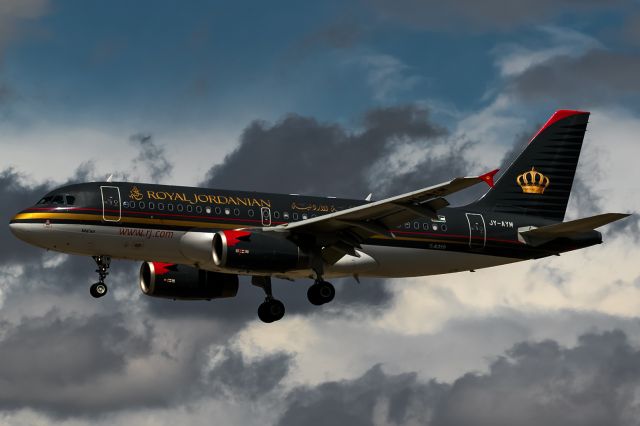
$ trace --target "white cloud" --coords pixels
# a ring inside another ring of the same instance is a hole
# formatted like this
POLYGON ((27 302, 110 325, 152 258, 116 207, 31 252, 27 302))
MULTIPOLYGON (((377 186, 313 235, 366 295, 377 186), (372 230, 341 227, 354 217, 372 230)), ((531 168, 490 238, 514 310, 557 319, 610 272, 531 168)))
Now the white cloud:
POLYGON ((531 67, 539 64, 558 56, 580 56, 586 51, 595 48, 602 47, 601 43, 594 38, 583 33, 570 29, 551 26, 545 26, 539 28, 540 33, 548 39, 548 45, 540 48, 534 48, 525 46, 521 44, 512 43, 498 46, 494 49, 494 53, 497 57, 496 63, 503 77, 511 77, 522 73, 531 67))
MULTIPOLYGON (((142 168, 133 169, 133 160, 139 155, 136 146, 130 143, 130 136, 139 133, 140 129, 124 126, 120 128, 91 127, 43 124, 36 124, 27 128, 18 129, 6 128, 0 135, 0 147, 10 155, 4 155, 0 160, 0 169, 11 167, 23 174, 26 183, 49 181, 59 182, 71 178, 81 163, 90 164, 96 179, 106 179, 111 173, 117 173, 116 178, 123 172, 131 180, 151 181, 149 170, 142 168)), ((224 157, 234 148, 239 133, 212 128, 189 131, 177 131, 173 133, 152 134, 156 144, 165 148, 168 161, 174 166, 172 174, 163 183, 192 186, 203 180, 210 167, 223 161, 224 157)))
POLYGON ((398 95, 406 92, 414 88, 422 79, 416 75, 411 74, 411 68, 407 65, 395 57, 387 54, 375 53, 365 53, 355 57, 355 59, 348 61, 366 69, 366 81, 372 93, 373 97, 376 101, 383 102, 393 101, 398 95))

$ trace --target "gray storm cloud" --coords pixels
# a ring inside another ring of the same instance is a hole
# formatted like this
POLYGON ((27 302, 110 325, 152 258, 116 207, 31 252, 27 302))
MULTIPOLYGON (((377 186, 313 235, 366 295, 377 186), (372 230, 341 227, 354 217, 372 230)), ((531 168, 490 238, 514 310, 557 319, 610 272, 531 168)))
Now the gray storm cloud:
POLYGON ((291 115, 272 125, 262 122, 255 122, 248 126, 243 133, 238 148, 225 158, 223 164, 212 167, 203 185, 213 187, 359 198, 363 199, 369 192, 374 192, 377 198, 420 188, 467 173, 469 164, 462 152, 447 139, 448 131, 431 120, 427 109, 412 105, 374 109, 365 113, 361 130, 355 132, 336 124, 319 122, 313 118, 291 115), (392 156, 404 147, 414 145, 423 148, 443 148, 445 154, 435 158, 426 157, 414 165, 407 166, 404 170, 393 170, 390 164, 392 156))
POLYGON ((488 373, 467 373, 451 383, 432 381, 423 382, 413 373, 387 375, 380 366, 375 366, 358 379, 324 383, 315 387, 301 387, 293 390, 287 397, 287 407, 278 424, 315 426, 341 424, 360 425, 383 424, 423 424, 432 426, 467 425, 481 426, 522 425, 635 425, 640 414, 636 397, 640 384, 640 351, 629 343, 627 336, 621 331, 582 334, 575 347, 564 347, 551 340, 519 343, 491 363, 488 373))
POLYGON ((591 12, 595 10, 610 8, 621 5, 622 1, 590 0, 583 1, 575 0, 515 0, 507 2, 499 0, 491 0, 480 2, 472 0, 455 0, 444 2, 432 0, 402 0, 391 3, 383 0, 367 0, 365 3, 375 7, 379 14, 384 17, 416 28, 456 31, 504 31, 528 24, 535 24, 543 20, 569 12, 591 12))
POLYGON ((152 182, 157 183, 170 176, 173 168, 173 166, 167 159, 164 147, 157 145, 154 141, 152 135, 140 133, 131 136, 130 142, 138 148, 139 152, 138 156, 133 161, 134 169, 143 168, 147 172, 143 174, 150 176, 152 182))
POLYGON ((604 50, 590 50, 583 55, 575 57, 567 56, 558 56, 533 66, 514 78, 510 84, 510 90, 524 99, 538 101, 552 99, 559 101, 567 105, 581 105, 588 106, 617 103, 625 99, 637 99, 640 94, 640 80, 636 77, 640 72, 640 56, 635 52, 620 52, 604 50))

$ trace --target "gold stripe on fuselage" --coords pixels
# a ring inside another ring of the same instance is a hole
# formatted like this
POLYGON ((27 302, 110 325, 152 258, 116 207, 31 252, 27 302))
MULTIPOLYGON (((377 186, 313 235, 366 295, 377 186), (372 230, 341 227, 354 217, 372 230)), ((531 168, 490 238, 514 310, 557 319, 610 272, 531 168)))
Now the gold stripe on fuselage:
MULTIPOLYGON (((136 218, 136 217, 123 216, 120 221, 108 221, 111 223, 116 223, 124 225, 133 223, 138 224, 144 224, 163 225, 204 228, 234 228, 252 225, 232 224, 197 221, 190 221, 167 219, 136 218)), ((92 214, 60 213, 20 213, 14 217, 14 220, 28 220, 39 219, 43 220, 52 219, 94 221, 102 224, 102 215, 92 214)))
MULTIPOLYGON (((189 221, 169 219, 161 219, 139 218, 127 216, 123 216, 119 222, 108 222, 114 224, 120 224, 123 226, 130 224, 140 224, 163 225, 189 227, 194 228, 217 229, 233 229, 241 227, 256 227, 256 225, 244 224, 240 223, 234 224, 221 223, 217 222, 189 221)), ((36 213, 20 213, 14 217, 14 220, 31 220, 36 219, 45 220, 49 219, 74 220, 80 220, 93 221, 97 224, 103 224, 102 215, 98 214, 84 214, 67 212, 63 213, 58 212, 54 213, 50 212, 36 213)), ((373 235, 371 239, 385 240, 408 241, 437 243, 458 244, 462 243, 458 241, 431 238, 411 237, 403 237, 397 236, 394 238, 382 235, 373 235)))

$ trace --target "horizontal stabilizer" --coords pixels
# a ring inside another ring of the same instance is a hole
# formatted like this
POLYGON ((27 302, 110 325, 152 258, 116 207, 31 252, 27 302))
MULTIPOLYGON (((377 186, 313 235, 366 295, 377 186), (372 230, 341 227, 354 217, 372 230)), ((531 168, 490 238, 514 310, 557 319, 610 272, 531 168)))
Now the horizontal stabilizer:
POLYGON ((524 241, 532 245, 539 245, 559 237, 567 237, 578 234, 591 231, 602 226, 630 216, 629 214, 615 213, 606 213, 599 215, 551 225, 523 230, 519 232, 524 241))

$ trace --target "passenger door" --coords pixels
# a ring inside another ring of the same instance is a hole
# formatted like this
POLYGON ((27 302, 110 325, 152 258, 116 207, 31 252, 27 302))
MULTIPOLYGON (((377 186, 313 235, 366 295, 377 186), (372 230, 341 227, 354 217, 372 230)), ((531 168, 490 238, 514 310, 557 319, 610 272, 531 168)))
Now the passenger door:
POLYGON ((466 213, 466 217, 469 225, 469 247, 472 249, 484 249, 486 242, 486 227, 484 219, 481 214, 470 213, 466 213))
POLYGON ((102 200, 103 210, 103 220, 109 222, 119 222, 121 218, 121 201, 119 188, 115 186, 100 186, 102 200))

